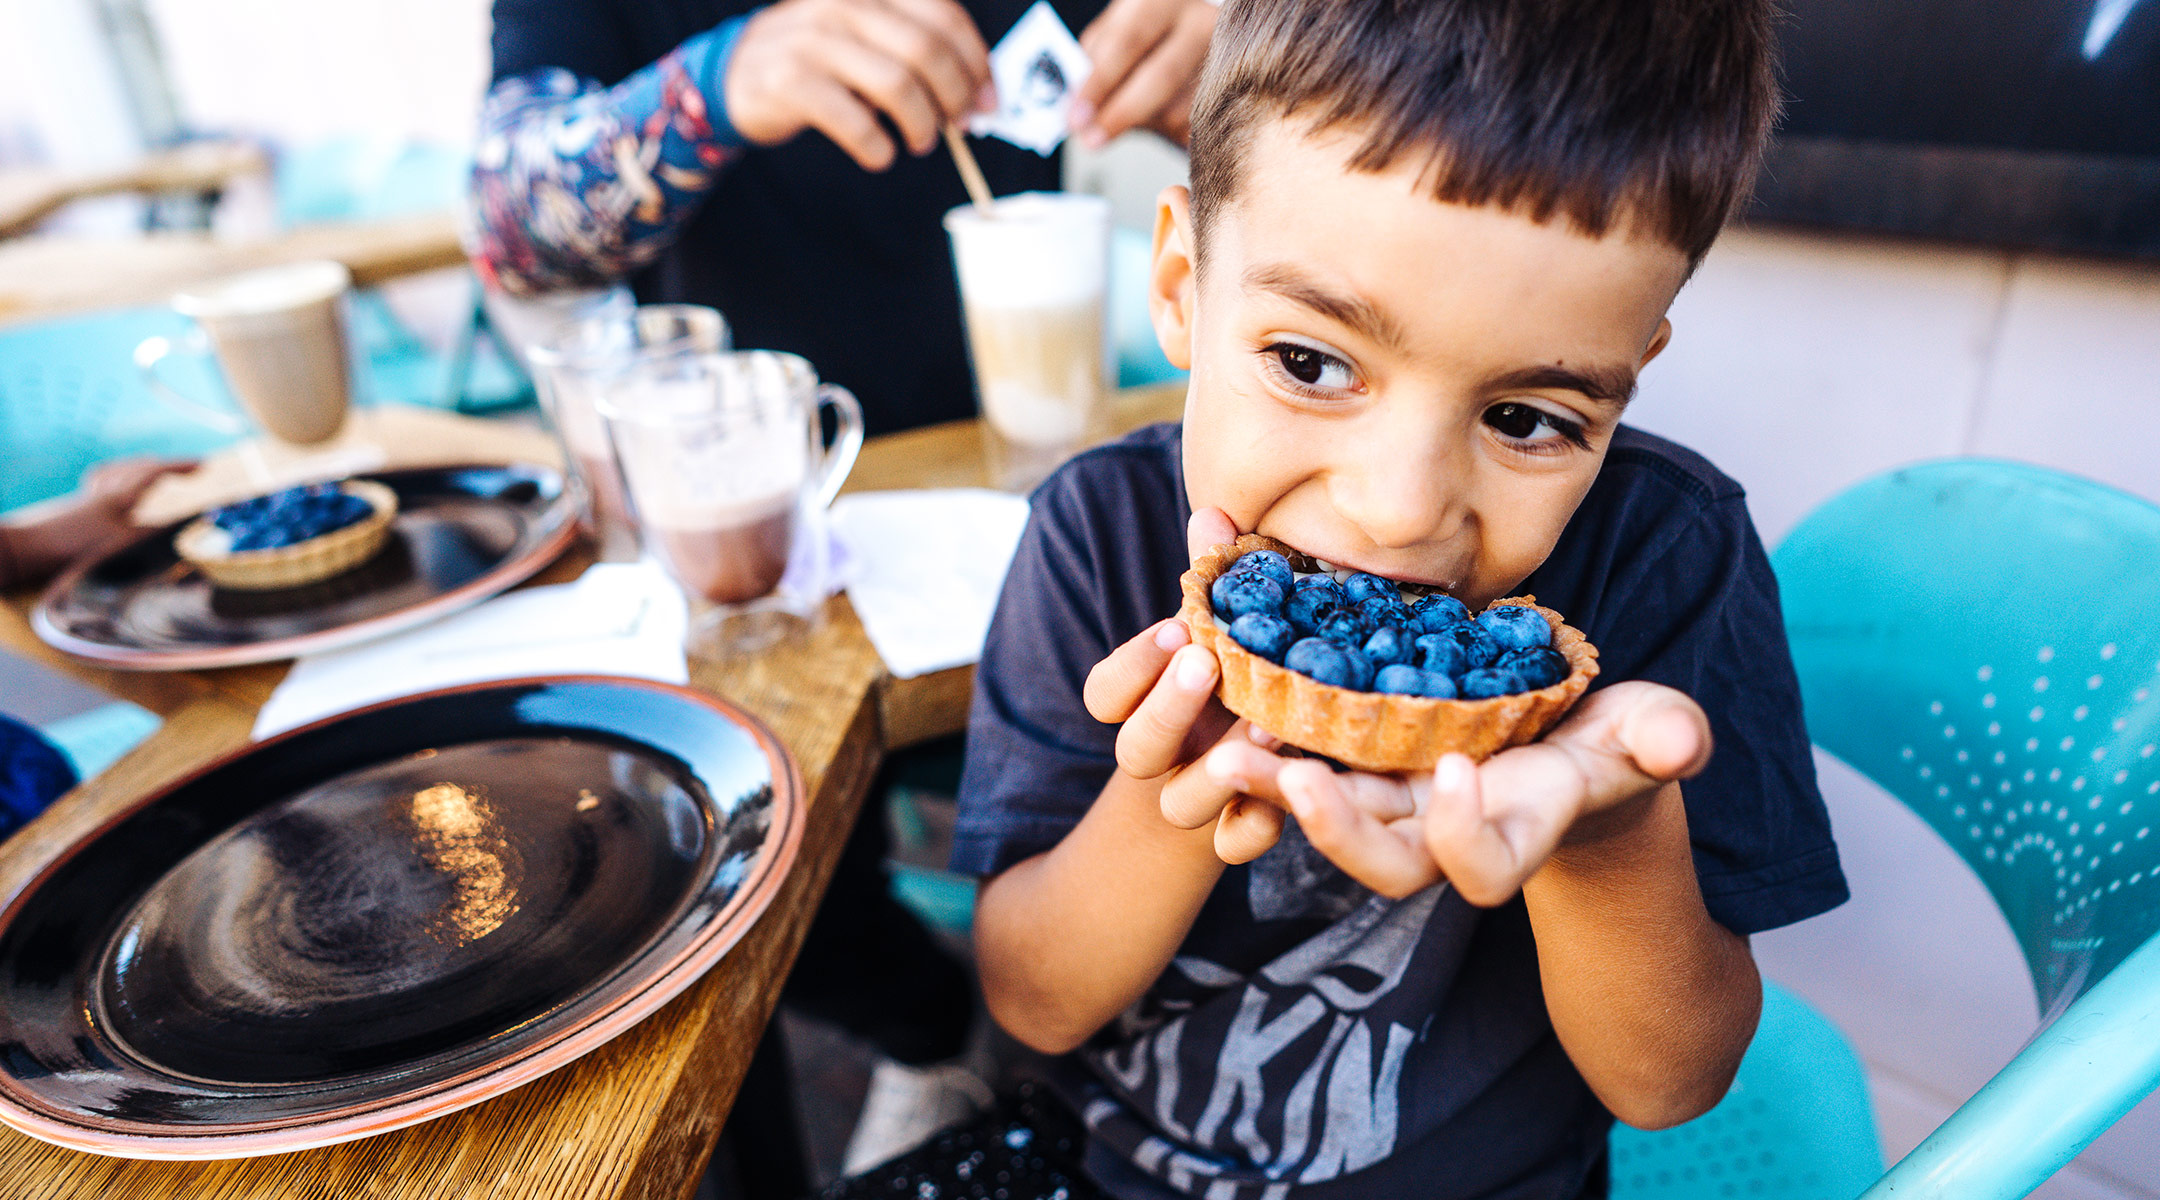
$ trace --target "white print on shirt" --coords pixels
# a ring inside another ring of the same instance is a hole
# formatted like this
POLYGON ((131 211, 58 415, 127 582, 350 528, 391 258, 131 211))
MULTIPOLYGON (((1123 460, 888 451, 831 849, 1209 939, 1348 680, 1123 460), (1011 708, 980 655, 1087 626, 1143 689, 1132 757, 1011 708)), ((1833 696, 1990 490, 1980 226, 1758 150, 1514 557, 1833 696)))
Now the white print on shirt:
MULTIPOLYGON (((1096 1066, 1146 1112, 1147 1121, 1166 1136, 1145 1137, 1133 1158, 1137 1165, 1181 1191, 1217 1200, 1266 1200, 1286 1194, 1291 1182, 1319 1183, 1373 1165, 1394 1152, 1399 1129, 1403 1064, 1417 1035, 1413 1028, 1367 1011, 1400 986, 1428 922, 1447 888, 1443 883, 1398 902, 1372 895, 1343 918, 1245 980, 1236 1015, 1220 1036, 1205 1103, 1189 1129, 1179 1118, 1186 1017, 1179 1011, 1120 1047, 1089 1053, 1096 1066), (1312 1055, 1288 1086, 1269 1086, 1264 1070, 1301 1040, 1312 1055), (1225 1134, 1242 1162, 1205 1156, 1182 1147, 1225 1145, 1225 1134), (1255 1166, 1276 1182, 1257 1188, 1248 1179, 1255 1166), (1246 1182, 1218 1177, 1233 1171, 1249 1175, 1246 1182), (1315 1054, 1308 1035, 1325 1029, 1315 1054), (1280 1130, 1281 1145, 1271 1144, 1266 1129, 1280 1130)), ((1202 986, 1234 986, 1242 977, 1226 968, 1189 955, 1173 961, 1174 969, 1202 986)), ((1086 1106, 1091 1127, 1116 1117, 1121 1107, 1105 1097, 1086 1106)), ((1277 864, 1271 877, 1279 881, 1307 874, 1306 864, 1277 864)), ((1299 840, 1282 848, 1287 857, 1313 853, 1299 840)), ((1335 903, 1319 888, 1303 894, 1326 908, 1335 903)), ((1267 901, 1286 909, 1290 896, 1275 893, 1267 901)))

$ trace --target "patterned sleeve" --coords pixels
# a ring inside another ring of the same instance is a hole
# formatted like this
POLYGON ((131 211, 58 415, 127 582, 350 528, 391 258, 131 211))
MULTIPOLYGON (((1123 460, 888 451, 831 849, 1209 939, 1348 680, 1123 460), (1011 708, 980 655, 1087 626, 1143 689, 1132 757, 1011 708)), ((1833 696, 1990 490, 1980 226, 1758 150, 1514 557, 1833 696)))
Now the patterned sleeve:
POLYGON ((560 68, 544 68, 499 80, 485 101, 468 198, 467 252, 484 283, 518 295, 614 283, 654 260, 673 240, 724 167, 746 144, 728 123, 719 98, 729 55, 746 17, 735 18, 687 40, 663 58, 609 89, 560 68))

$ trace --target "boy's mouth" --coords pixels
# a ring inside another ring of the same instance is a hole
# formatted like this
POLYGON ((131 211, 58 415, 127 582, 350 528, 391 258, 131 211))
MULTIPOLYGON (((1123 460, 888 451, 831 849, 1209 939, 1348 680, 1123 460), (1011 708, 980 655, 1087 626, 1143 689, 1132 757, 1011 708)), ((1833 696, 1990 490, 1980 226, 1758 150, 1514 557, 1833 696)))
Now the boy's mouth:
POLYGON ((1452 595, 1456 593, 1461 581, 1461 574, 1439 574, 1392 567, 1377 567, 1350 557, 1338 558, 1325 553, 1306 550, 1308 554, 1325 570, 1332 571, 1338 570, 1361 571, 1401 583, 1415 584, 1438 589, 1452 595))

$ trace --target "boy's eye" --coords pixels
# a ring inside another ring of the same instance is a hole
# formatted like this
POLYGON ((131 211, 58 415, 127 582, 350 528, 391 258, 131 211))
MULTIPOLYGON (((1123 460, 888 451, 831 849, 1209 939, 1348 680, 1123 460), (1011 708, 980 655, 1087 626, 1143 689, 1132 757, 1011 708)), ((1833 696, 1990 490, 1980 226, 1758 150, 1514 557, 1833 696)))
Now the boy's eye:
POLYGON ((1356 377, 1350 365, 1341 359, 1312 347, 1297 343, 1277 342, 1267 347, 1266 352, 1274 357, 1282 370, 1298 383, 1315 389, 1347 390, 1356 386, 1356 377))
POLYGON ((1579 446, 1588 446, 1581 424, 1564 419, 1535 406, 1517 402, 1504 402, 1487 409, 1483 415, 1484 423, 1512 441, 1529 443, 1565 440, 1579 446))

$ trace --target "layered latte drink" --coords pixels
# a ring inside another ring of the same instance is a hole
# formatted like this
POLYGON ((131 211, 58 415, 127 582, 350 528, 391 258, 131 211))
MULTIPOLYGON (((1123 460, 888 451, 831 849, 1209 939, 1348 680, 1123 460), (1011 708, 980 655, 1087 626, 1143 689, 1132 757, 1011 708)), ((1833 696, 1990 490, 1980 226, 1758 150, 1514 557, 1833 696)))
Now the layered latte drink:
POLYGON ((1106 393, 1105 289, 1110 227, 1108 202, 1088 195, 1032 193, 999 200, 989 216, 967 206, 946 215, 965 314, 972 363, 983 416, 991 480, 997 486, 1013 490, 1029 489, 1073 453, 1102 436, 1106 393))
POLYGON ((862 442, 860 407, 844 389, 819 383, 813 367, 799 357, 767 351, 687 355, 641 363, 617 376, 597 397, 629 503, 646 544, 718 630, 730 610, 815 607, 824 600, 823 581, 787 576, 801 517, 821 512, 837 492, 862 442), (830 408, 839 430, 831 447, 822 445, 820 413, 830 408))

